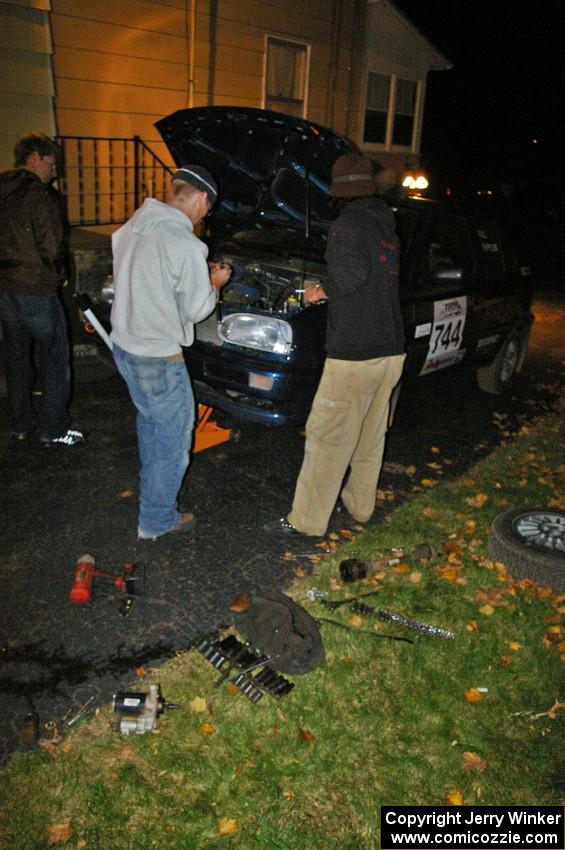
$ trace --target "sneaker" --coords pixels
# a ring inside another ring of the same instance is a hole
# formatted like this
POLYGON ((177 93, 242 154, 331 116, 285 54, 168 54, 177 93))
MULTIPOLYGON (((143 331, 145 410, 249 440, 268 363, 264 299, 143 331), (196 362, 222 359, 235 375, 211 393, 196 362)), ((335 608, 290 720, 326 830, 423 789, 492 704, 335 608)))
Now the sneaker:
POLYGON ((58 445, 65 446, 74 446, 86 442, 86 436, 81 431, 70 429, 63 435, 55 438, 40 438, 40 440, 44 446, 58 445))
POLYGON ((317 535, 309 535, 296 529, 288 520, 285 516, 278 519, 267 523, 263 525, 263 529, 269 533, 284 536, 319 536, 317 535))
POLYGON ((149 535, 145 534, 140 530, 138 530, 138 540, 149 540, 154 541, 168 534, 181 534, 192 530, 196 522, 194 514, 187 512, 182 514, 181 512, 179 521, 176 527, 166 532, 155 535, 149 535))

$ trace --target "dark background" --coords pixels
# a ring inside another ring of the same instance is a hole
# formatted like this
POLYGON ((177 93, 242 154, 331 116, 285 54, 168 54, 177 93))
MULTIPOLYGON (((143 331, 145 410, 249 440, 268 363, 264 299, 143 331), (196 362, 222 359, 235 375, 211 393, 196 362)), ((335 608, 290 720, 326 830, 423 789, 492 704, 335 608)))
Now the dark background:
POLYGON ((532 203, 562 204, 564 179, 563 132, 565 75, 563 71, 565 2, 561 0, 530 0, 524 3, 503 0, 395 0, 397 6, 453 65, 452 70, 429 73, 422 148, 423 164, 437 186, 449 187, 455 195, 486 187, 522 196, 527 193, 532 203))

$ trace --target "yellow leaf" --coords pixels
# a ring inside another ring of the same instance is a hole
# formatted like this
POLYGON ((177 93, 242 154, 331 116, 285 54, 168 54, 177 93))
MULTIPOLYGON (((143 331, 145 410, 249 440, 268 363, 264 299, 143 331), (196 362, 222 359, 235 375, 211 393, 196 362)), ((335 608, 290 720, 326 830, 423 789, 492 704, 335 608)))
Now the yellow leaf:
POLYGON ((237 833, 239 829, 237 820, 225 817, 223 817, 218 821, 217 828, 218 834, 223 835, 229 835, 237 833))
POLYGON ((293 800, 295 796, 295 792, 291 789, 290 788, 288 789, 284 789, 282 793, 282 796, 287 800, 293 800))
POLYGON ((471 633, 475 633, 479 631, 479 628, 477 623, 476 620, 469 620, 466 626, 466 630, 471 633))
POLYGON ((286 723, 287 719, 285 715, 279 707, 277 707, 276 710, 277 715, 281 721, 281 722, 286 723))
POLYGON ((350 619, 349 622, 350 625, 355 628, 359 628, 363 626, 363 619, 360 615, 356 614, 353 614, 350 619))
POLYGON ((422 486, 427 487, 433 487, 437 482, 431 479, 424 478, 420 482, 422 486))
POLYGON ((120 498, 128 498, 132 496, 133 495, 133 491, 128 489, 129 490, 125 490, 120 493, 120 498))
POLYGON ((464 797, 462 793, 459 789, 454 789, 453 791, 447 792, 445 797, 447 805, 454 806, 460 806, 464 804, 464 797))
POLYGON ((69 820, 62 822, 51 824, 48 827, 48 846, 52 846, 58 843, 65 843, 69 841, 73 834, 72 825, 70 819, 69 820))
POLYGON ((302 566, 297 566, 294 571, 295 576, 300 578, 305 576, 306 572, 302 566))
POLYGON ((407 467, 406 468, 406 473, 408 476, 412 476, 416 473, 417 469, 415 466, 411 465, 407 467))
POLYGON ((494 614, 495 610, 493 606, 488 603, 484 605, 479 609, 480 613, 481 613, 487 616, 492 616, 490 615, 494 614))
POLYGON ((513 651, 517 651, 523 648, 522 644, 516 641, 509 641, 508 644, 509 648, 513 651))
POLYGON ((481 508, 488 500, 488 494, 479 493, 472 497, 467 497, 466 502, 469 506, 474 507, 481 508))
POLYGON ((351 656, 345 656, 341 658, 342 663, 349 664, 353 663, 353 657, 351 656))
POLYGON ((414 572, 410 575, 409 579, 411 583, 417 584, 421 582, 422 577, 422 573, 420 572, 414 572))
POLYGON ((206 699, 202 697, 197 696, 190 702, 189 707, 192 713, 204 713, 208 711, 208 707, 206 699))
POLYGON ((481 772, 485 770, 487 762, 476 753, 472 752, 463 752, 463 765, 464 769, 469 771, 474 770, 481 772))
POLYGON ((448 566, 450 567, 437 568, 436 572, 440 578, 446 581, 451 582, 457 582, 459 576, 457 571, 454 567, 448 566))
POLYGON ((335 540, 334 541, 339 539, 339 535, 334 532, 332 532, 328 534, 328 538, 331 540, 335 540))
POLYGON ((483 693, 476 688, 468 688, 464 693, 465 698, 467 702, 471 703, 475 703, 479 702, 483 700, 483 693))
POLYGON ((210 736, 214 734, 216 730, 212 723, 202 723, 199 731, 204 735, 210 736))
POLYGON ((440 450, 438 447, 434 446, 432 446, 431 449, 431 453, 436 454, 436 455, 440 454, 440 450))

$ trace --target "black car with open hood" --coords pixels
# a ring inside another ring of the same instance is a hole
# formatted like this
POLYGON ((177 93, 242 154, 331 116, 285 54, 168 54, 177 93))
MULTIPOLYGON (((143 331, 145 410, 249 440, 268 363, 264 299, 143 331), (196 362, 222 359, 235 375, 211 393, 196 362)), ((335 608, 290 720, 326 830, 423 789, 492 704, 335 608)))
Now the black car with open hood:
MULTIPOLYGON (((223 287, 216 312, 196 327, 195 343, 184 352, 199 400, 237 415, 274 425, 305 420, 323 367, 327 305, 304 306, 303 292, 309 281, 323 283, 327 272, 324 255, 328 228, 336 213, 330 192, 331 168, 337 157, 355 150, 355 145, 344 137, 307 120, 268 111, 234 106, 179 110, 156 124, 177 165, 195 163, 207 167, 219 185, 219 200, 207 222, 207 237, 215 257, 233 266, 232 279, 223 287)), ((492 205, 481 208, 406 196, 392 203, 401 244, 401 299, 407 339, 407 357, 402 384, 407 385, 412 377, 467 364, 475 367, 479 384, 487 392, 502 392, 524 361, 531 322, 531 278, 503 219, 492 205)))

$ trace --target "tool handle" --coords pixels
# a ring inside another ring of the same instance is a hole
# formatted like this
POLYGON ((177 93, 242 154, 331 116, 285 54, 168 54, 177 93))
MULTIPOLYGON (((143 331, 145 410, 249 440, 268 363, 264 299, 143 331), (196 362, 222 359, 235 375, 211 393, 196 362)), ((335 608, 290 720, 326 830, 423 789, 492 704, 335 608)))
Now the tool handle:
POLYGON ((73 604, 85 604, 90 600, 92 591, 92 585, 95 572, 95 560, 93 556, 87 554, 80 557, 77 561, 73 577, 73 581, 69 596, 70 600, 73 604))

